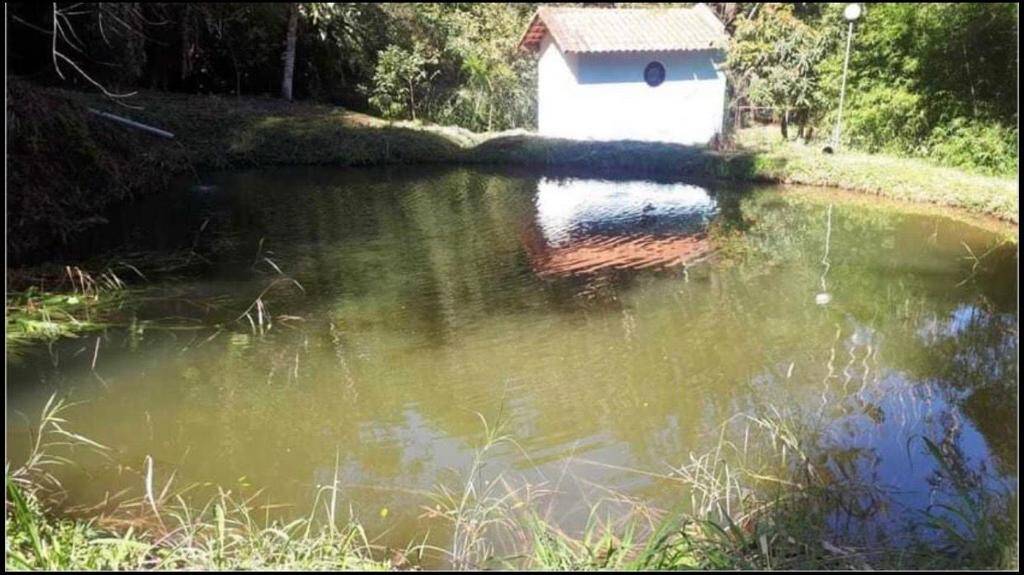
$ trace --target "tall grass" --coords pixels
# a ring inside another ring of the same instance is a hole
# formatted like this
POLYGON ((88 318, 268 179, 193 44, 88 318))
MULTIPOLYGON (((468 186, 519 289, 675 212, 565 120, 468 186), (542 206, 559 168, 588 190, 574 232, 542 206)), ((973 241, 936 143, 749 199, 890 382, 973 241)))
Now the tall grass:
POLYGON ((661 477, 680 485, 679 507, 671 512, 649 509, 643 502, 604 488, 605 497, 589 506, 589 515, 579 534, 566 533, 545 499, 559 492, 561 476, 555 484, 516 482, 493 463, 498 448, 521 449, 499 420, 492 425, 483 417, 484 440, 456 485, 438 485, 421 517, 444 520, 450 529, 442 545, 413 541, 396 552, 380 548, 353 517, 339 513, 339 454, 332 483, 318 488, 309 514, 289 520, 271 519, 270 505, 259 505, 260 492, 246 496, 220 488, 200 506, 191 495, 194 487, 174 488, 174 473, 160 483, 152 459, 147 457, 140 496, 121 502, 113 514, 86 520, 63 519, 59 512, 62 489, 57 472, 72 461, 58 452, 72 446, 106 454, 107 447, 68 430, 64 413, 70 405, 53 397, 45 406, 23 465, 6 467, 5 548, 8 569, 246 569, 359 570, 415 567, 431 554, 458 571, 493 568, 557 570, 795 569, 1014 568, 1018 565, 1015 489, 993 490, 982 473, 967 466, 960 452, 948 445, 921 437, 943 480, 951 486, 947 497, 911 518, 931 535, 907 545, 840 532, 831 520, 838 514, 870 519, 887 493, 830 461, 815 422, 772 408, 759 415, 741 414, 723 423, 715 446, 661 477))
POLYGON ((514 449, 521 449, 512 436, 504 432, 505 422, 500 409, 492 425, 478 412, 484 432, 482 444, 476 449, 468 469, 463 472, 454 486, 439 483, 429 497, 432 504, 424 507, 423 519, 440 519, 450 526, 450 537, 446 547, 420 545, 417 552, 431 551, 438 553, 449 567, 459 570, 492 568, 499 566, 508 566, 515 558, 509 555, 527 535, 515 518, 516 511, 529 505, 544 492, 543 488, 524 483, 517 487, 502 473, 489 474, 489 459, 494 452, 504 446, 514 449))
POLYGON ((55 277, 34 278, 33 284, 22 291, 9 291, 5 300, 5 342, 8 353, 16 353, 20 345, 33 341, 52 341, 64 337, 74 337, 81 333, 105 328, 104 318, 111 312, 126 302, 127 284, 110 268, 98 273, 90 273, 76 266, 65 266, 60 274, 55 277))
POLYGON ((5 465, 5 567, 12 569, 48 570, 117 568, 135 562, 134 555, 142 546, 130 531, 121 538, 101 537, 89 523, 46 519, 45 508, 58 504, 64 491, 56 473, 62 467, 73 463, 68 458, 55 452, 70 446, 84 446, 102 453, 108 450, 105 446, 65 429, 64 413, 70 405, 52 395, 43 408, 39 423, 31 436, 29 451, 23 464, 13 468, 8 461, 5 465))
POLYGON ((849 470, 840 469, 827 456, 814 423, 772 408, 767 415, 739 415, 724 424, 717 445, 670 473, 688 495, 679 509, 653 524, 634 517, 614 529, 606 522, 589 521, 581 537, 570 537, 544 521, 534 519, 527 524, 532 536, 526 566, 543 569, 607 569, 630 570, 693 569, 755 569, 759 570, 956 568, 1011 569, 1018 567, 1015 489, 993 490, 979 473, 968 471, 957 453, 941 449, 927 438, 928 452, 954 486, 947 503, 938 503, 912 519, 930 535, 907 544, 889 543, 886 538, 837 530, 834 518, 840 516, 869 520, 886 505, 888 493, 849 470))
POLYGON ((253 335, 263 335, 271 329, 273 325, 272 320, 273 318, 268 309, 264 297, 273 289, 280 284, 293 285, 304 294, 306 289, 297 280, 283 272, 276 262, 263 254, 263 240, 261 238, 256 258, 250 267, 254 272, 260 264, 267 264, 276 272, 276 277, 272 279, 253 301, 234 321, 240 322, 243 318, 248 321, 253 335))
POLYGON ((5 466, 6 501, 5 510, 5 568, 18 570, 119 569, 203 569, 372 570, 389 568, 391 562, 372 559, 374 549, 361 527, 350 519, 344 520, 337 515, 337 483, 319 488, 311 514, 286 523, 257 517, 256 495, 244 498, 222 489, 199 508, 185 498, 192 487, 172 491, 173 474, 157 491, 152 463, 148 457, 143 496, 120 503, 116 518, 77 520, 61 518, 57 510, 63 490, 55 471, 72 461, 57 452, 69 446, 85 447, 105 454, 107 447, 65 429, 63 414, 70 405, 54 396, 46 405, 32 439, 26 462, 16 467, 5 466))
POLYGON ((1015 512, 1018 508, 1018 497, 1015 489, 997 489, 985 488, 986 477, 966 464, 963 453, 951 445, 937 443, 926 437, 920 437, 929 453, 939 466, 938 479, 953 489, 947 501, 936 502, 924 511, 923 525, 939 537, 941 552, 963 569, 983 569, 987 568, 1014 569, 1019 565, 1019 523, 1015 512))

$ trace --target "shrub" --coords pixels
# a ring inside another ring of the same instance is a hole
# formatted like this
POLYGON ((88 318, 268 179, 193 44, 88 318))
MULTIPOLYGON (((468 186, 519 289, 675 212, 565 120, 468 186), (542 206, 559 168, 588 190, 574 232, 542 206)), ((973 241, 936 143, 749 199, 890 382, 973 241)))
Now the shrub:
POLYGON ((921 156, 925 149, 921 144, 928 132, 928 124, 924 104, 921 96, 904 88, 877 85, 862 94, 850 94, 850 106, 843 120, 845 137, 851 145, 869 152, 883 152, 921 156))
POLYGON ((942 164, 972 169, 986 173, 1000 175, 1011 175, 1018 171, 1018 133, 1017 129, 980 121, 973 121, 962 117, 958 117, 949 122, 935 127, 927 139, 928 157, 942 164))
POLYGON ((373 88, 368 102, 386 118, 395 119, 409 115, 412 120, 416 120, 417 96, 423 89, 428 77, 427 67, 436 64, 436 57, 429 54, 423 45, 417 43, 410 51, 395 45, 390 46, 380 53, 373 79, 373 88))

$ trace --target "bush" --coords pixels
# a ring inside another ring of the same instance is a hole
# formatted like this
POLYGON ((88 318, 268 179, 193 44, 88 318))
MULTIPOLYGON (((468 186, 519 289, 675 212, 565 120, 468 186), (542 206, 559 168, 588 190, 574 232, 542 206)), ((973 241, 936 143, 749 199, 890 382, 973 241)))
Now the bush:
POLYGON ((904 88, 876 85, 864 93, 851 97, 851 104, 843 118, 844 138, 850 146, 872 153, 887 153, 902 156, 912 156, 930 159, 941 165, 963 168, 994 175, 1011 175, 1016 173, 1018 166, 1018 130, 990 120, 970 119, 959 116, 949 120, 937 120, 929 118, 925 97, 904 88))
POLYGON ((972 169, 985 173, 997 175, 1012 175, 1018 171, 1018 131, 1014 128, 958 117, 947 123, 937 126, 927 138, 928 156, 940 164, 972 169))
POLYGON ((428 79, 427 67, 436 63, 436 58, 427 54, 423 45, 417 44, 409 51, 395 45, 390 46, 380 53, 373 79, 373 85, 368 102, 387 119, 403 118, 408 115, 411 119, 416 120, 417 93, 423 89, 423 85, 428 79))
POLYGON ((928 132, 928 123, 922 97, 904 88, 877 85, 862 94, 850 94, 850 105, 843 121, 845 138, 853 146, 872 153, 884 152, 902 155, 922 155, 927 149, 921 144, 928 132))

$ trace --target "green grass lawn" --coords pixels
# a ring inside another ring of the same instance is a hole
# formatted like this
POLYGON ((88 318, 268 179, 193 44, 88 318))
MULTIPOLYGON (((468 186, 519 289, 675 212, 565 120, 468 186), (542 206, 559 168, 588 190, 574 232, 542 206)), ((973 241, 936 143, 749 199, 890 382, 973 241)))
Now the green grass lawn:
POLYGON ((825 155, 818 146, 782 141, 773 130, 752 129, 739 133, 736 150, 718 152, 699 147, 639 142, 582 142, 545 138, 523 131, 479 135, 459 128, 386 121, 335 107, 306 103, 287 103, 271 98, 243 98, 142 93, 131 101, 142 110, 119 109, 92 96, 84 97, 107 109, 175 132, 186 156, 198 167, 313 164, 349 166, 388 163, 467 163, 575 167, 601 174, 656 174, 685 177, 737 179, 833 187, 873 194, 904 201, 925 202, 1018 222, 1018 185, 1015 178, 978 175, 920 160, 847 151, 825 155))
POLYGON ((1018 223, 1018 183, 1016 178, 987 176, 935 165, 924 160, 848 151, 825 155, 817 145, 807 145, 792 141, 783 141, 776 128, 766 129, 745 130, 738 135, 740 149, 754 152, 757 157, 755 173, 758 177, 777 182, 832 187, 868 193, 904 201, 929 203, 963 209, 973 213, 993 216, 1006 221, 1018 223))

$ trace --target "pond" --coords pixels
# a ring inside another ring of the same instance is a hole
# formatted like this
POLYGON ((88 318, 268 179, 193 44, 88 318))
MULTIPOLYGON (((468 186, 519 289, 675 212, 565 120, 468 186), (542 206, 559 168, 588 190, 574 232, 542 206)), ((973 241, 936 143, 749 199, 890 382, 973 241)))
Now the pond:
POLYGON ((136 283, 131 303, 105 331, 26 349, 8 362, 7 430, 14 461, 24 452, 30 423, 54 391, 79 402, 68 413, 69 427, 112 448, 105 459, 83 453, 62 474, 71 504, 92 505, 126 487, 140 491, 146 456, 153 459, 156 483, 219 485, 304 514, 313 503, 317 487, 338 480, 344 503, 374 533, 389 529, 380 541, 401 547, 439 525, 424 514, 440 484, 458 492, 489 427, 511 437, 486 453, 484 480, 545 487, 549 518, 569 530, 581 528, 594 501, 606 495, 672 510, 686 500, 673 471, 716 446, 741 415, 787 414, 816 422, 827 468, 868 479, 889 490, 895 506, 879 514, 877 525, 894 525, 935 501, 939 465, 919 437, 927 437, 993 486, 1017 490, 1017 244, 979 226, 932 213, 920 213, 811 190, 588 179, 572 175, 425 168, 352 169, 302 168, 221 173, 127 208, 81 249, 132 246, 153 269, 164 259, 180 265, 136 283))

